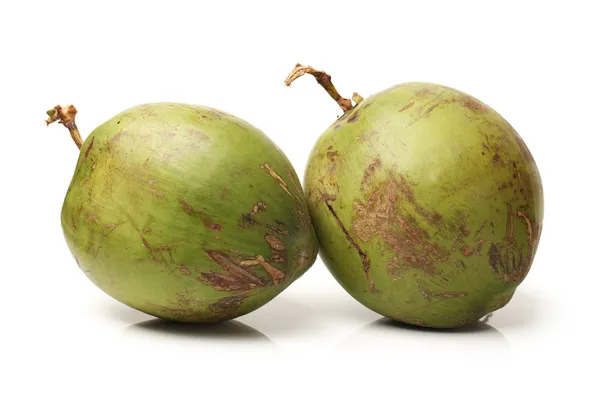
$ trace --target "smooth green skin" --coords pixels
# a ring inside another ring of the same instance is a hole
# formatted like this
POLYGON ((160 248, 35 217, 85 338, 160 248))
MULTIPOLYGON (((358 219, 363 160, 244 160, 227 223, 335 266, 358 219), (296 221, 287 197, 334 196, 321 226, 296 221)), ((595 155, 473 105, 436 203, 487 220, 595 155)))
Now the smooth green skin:
POLYGON ((110 296, 134 308, 161 318, 185 322, 217 322, 243 315, 267 303, 307 270, 316 260, 318 244, 298 178, 286 156, 262 132, 240 119, 211 108, 169 103, 158 103, 137 106, 119 114, 94 130, 85 141, 62 210, 62 227, 69 247, 80 267, 95 284, 110 296), (241 265, 240 261, 254 260, 259 255, 286 275, 278 283, 260 264, 241 265), (275 236, 286 247, 277 254, 286 260, 275 261, 267 235, 275 236), (242 220, 259 201, 267 208, 252 215, 252 222, 242 220), (218 251, 221 264, 207 253, 218 251), (271 226, 288 235, 275 232, 271 226))
POLYGON ((543 215, 543 194, 539 172, 529 151, 515 130, 497 113, 476 99, 452 88, 426 83, 407 83, 395 86, 366 99, 335 122, 319 139, 312 151, 305 174, 305 185, 310 211, 321 246, 321 257, 338 282, 358 301, 384 316, 415 325, 440 328, 458 327, 475 321, 506 304, 529 271, 539 241, 543 215))

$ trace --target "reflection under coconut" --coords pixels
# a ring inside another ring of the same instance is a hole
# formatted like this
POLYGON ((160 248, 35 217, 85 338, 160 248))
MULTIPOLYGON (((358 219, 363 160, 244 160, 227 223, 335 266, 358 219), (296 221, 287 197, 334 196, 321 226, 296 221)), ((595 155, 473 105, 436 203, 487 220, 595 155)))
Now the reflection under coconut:
POLYGON ((180 323, 159 319, 152 319, 131 325, 126 328, 124 332, 132 332, 146 334, 155 334, 163 336, 192 339, 203 339, 213 341, 217 340, 229 342, 236 341, 242 341, 246 343, 249 341, 260 343, 274 344, 267 336, 255 329, 237 320, 230 320, 225 322, 214 324, 198 324, 180 323))
POLYGON ((386 318, 381 318, 362 327, 342 341, 337 348, 342 351, 353 351, 366 349, 373 353, 388 355, 406 354, 413 350, 419 354, 429 350, 431 355, 453 356, 458 355, 464 356, 465 351, 482 352, 492 350, 506 350, 510 348, 509 342, 499 330, 488 324, 481 321, 457 329, 442 329, 424 328, 402 323, 386 318))

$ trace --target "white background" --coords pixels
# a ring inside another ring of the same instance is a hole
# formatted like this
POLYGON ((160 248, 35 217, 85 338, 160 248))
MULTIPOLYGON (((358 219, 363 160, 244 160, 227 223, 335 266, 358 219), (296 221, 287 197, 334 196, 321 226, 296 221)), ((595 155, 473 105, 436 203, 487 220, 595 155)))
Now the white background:
POLYGON ((245 395, 538 395, 555 391, 584 396, 597 394, 599 242, 598 185, 600 78, 598 13, 592 1, 475 1, 309 1, 114 2, 105 1, 6 1, 0 9, 0 95, 2 118, 0 149, 0 287, 2 315, 0 330, 0 396, 39 395, 245 395), (319 260, 310 271, 275 300, 255 312, 215 328, 183 328, 158 322, 111 299, 90 283, 71 258, 60 230, 59 211, 77 159, 77 150, 64 128, 44 125, 45 111, 58 103, 75 103, 79 110, 78 124, 84 137, 98 124, 129 107, 151 101, 188 102, 216 107, 239 116, 265 131, 286 153, 301 176, 313 142, 341 112, 311 78, 303 78, 287 89, 282 81, 297 61, 328 71, 343 95, 357 91, 366 97, 401 81, 428 81, 452 86, 472 94, 496 109, 521 133, 539 165, 545 189, 545 220, 541 243, 531 272, 510 304, 473 332, 436 332, 394 327, 351 299, 335 282, 319 260))

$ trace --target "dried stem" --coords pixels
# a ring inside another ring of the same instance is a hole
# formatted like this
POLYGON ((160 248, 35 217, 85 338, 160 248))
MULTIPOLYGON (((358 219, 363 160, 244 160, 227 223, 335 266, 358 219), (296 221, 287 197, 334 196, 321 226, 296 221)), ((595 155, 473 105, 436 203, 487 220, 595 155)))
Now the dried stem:
POLYGON ((353 108, 352 100, 341 97, 337 90, 331 81, 331 76, 323 71, 317 70, 309 66, 305 66, 298 63, 285 80, 285 85, 290 86, 293 81, 306 74, 314 76, 317 81, 336 102, 344 112, 344 113, 353 108))
POLYGON ((75 120, 75 116, 77 112, 76 108, 72 105, 64 106, 65 107, 58 105, 46 112, 49 117, 46 121, 47 125, 57 121, 65 126, 69 131, 73 140, 79 149, 82 149, 83 141, 76 125, 75 120))

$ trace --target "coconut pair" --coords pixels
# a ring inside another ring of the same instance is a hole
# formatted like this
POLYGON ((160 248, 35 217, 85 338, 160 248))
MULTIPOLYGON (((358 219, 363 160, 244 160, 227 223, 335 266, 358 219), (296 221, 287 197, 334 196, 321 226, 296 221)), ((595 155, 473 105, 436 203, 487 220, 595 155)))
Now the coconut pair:
POLYGON ((265 134, 243 120, 214 108, 171 103, 147 104, 128 109, 96 128, 83 142, 75 124, 76 108, 58 106, 48 112, 48 123, 59 121, 69 130, 81 153, 62 208, 61 219, 65 239, 78 265, 97 286, 117 300, 156 317, 183 322, 218 322, 241 316, 267 303, 310 268, 319 253, 334 277, 354 298, 378 313, 403 322, 427 327, 450 328, 469 324, 507 304, 532 265, 542 229, 543 197, 540 175, 530 151, 512 126, 488 105, 456 89, 428 83, 404 83, 367 98, 354 94, 351 100, 340 96, 327 73, 297 64, 286 84, 305 74, 312 74, 345 113, 322 134, 311 151, 302 186, 289 160, 265 134))

